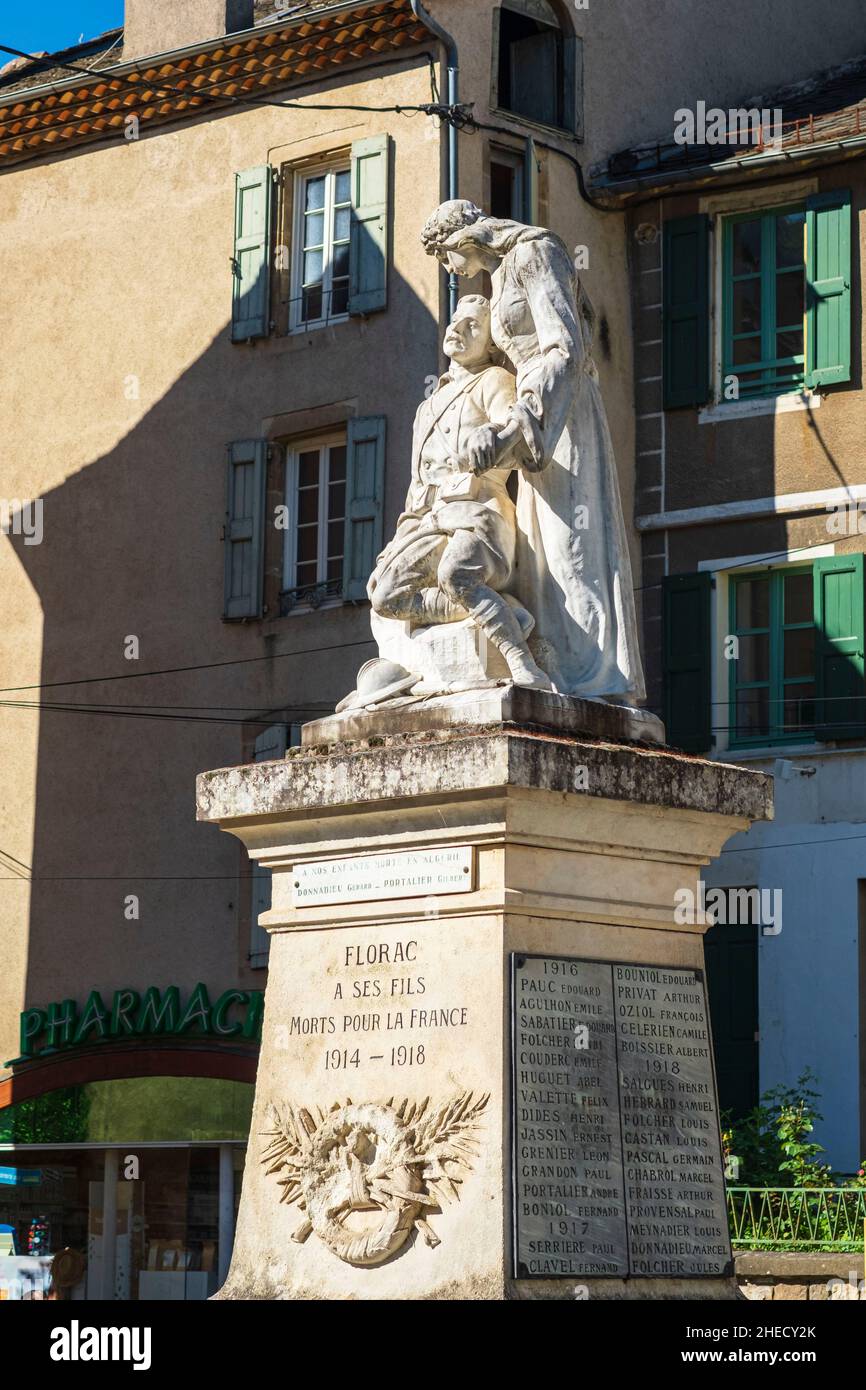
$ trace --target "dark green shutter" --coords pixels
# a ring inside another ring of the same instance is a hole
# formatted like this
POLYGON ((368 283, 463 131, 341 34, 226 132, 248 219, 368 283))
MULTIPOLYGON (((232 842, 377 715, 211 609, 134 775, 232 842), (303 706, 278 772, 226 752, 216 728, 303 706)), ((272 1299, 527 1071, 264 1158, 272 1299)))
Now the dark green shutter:
POLYGON ((806 223, 806 384, 811 387, 847 381, 851 378, 851 197, 850 190, 837 190, 813 196, 807 200, 806 223))
POLYGON ((224 615, 229 620, 260 617, 262 612, 264 520, 268 444, 267 440, 244 440, 229 445, 227 469, 227 496, 224 544, 225 548, 224 615))
POLYGON ((864 556, 860 553, 815 560, 813 569, 814 615, 816 630, 816 738, 823 740, 866 737, 866 682, 864 678, 864 556))
POLYGON ((351 154, 351 228, 349 313, 355 316, 385 309, 387 301, 387 270, 389 235, 389 169, 390 137, 386 134, 354 142, 351 154))
POLYGON ((709 218, 701 214, 671 220, 664 223, 663 263, 663 379, 665 408, 703 405, 709 398, 709 218))
POLYGON ((244 171, 235 175, 235 217, 233 262, 232 339, 237 341, 268 335, 270 326, 270 301, 271 209, 272 169, 266 165, 244 171))
POLYGON ((366 598, 366 586, 382 544, 386 422, 383 416, 354 419, 349 422, 347 438, 347 484, 343 579, 344 597, 351 600, 366 598))
POLYGON ((711 599, 712 579, 709 573, 701 572, 692 574, 668 576, 663 581, 664 716, 668 742, 672 745, 693 752, 705 752, 712 746, 711 663, 711 599))

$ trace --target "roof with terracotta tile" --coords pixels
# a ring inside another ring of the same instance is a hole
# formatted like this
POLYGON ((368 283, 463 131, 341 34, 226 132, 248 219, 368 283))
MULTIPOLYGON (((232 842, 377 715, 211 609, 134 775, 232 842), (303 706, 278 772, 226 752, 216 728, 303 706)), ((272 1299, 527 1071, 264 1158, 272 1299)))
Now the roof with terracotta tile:
POLYGON ((258 22, 255 29, 221 37, 176 54, 122 64, 122 30, 113 30, 85 44, 0 71, 0 167, 103 139, 121 130, 130 113, 152 125, 250 100, 274 99, 277 89, 326 76, 342 68, 394 54, 432 40, 431 32, 414 16, 409 0, 309 0, 296 8, 275 10, 275 22, 258 22))

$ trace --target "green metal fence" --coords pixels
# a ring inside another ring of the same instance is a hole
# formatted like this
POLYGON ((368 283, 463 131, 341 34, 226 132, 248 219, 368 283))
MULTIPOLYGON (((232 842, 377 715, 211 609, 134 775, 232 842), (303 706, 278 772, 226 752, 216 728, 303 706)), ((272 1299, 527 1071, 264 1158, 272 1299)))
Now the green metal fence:
POLYGON ((864 1225, 866 1218, 866 1189, 859 1187, 799 1188, 779 1188, 727 1186, 727 1203, 731 1238, 734 1248, 759 1248, 837 1251, 859 1251, 863 1249, 864 1225))

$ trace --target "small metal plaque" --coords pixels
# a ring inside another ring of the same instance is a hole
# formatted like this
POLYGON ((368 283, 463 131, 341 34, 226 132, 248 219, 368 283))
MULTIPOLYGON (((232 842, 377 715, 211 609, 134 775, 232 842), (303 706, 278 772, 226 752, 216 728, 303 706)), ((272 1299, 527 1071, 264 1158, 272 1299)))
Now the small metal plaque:
POLYGON ((473 891, 473 850, 471 846, 453 847, 406 851, 318 861, 294 866, 293 903, 298 908, 372 900, 378 901, 411 897, 444 895, 473 891))
POLYGON ((512 1045, 514 1252, 516 1278, 543 1278, 602 1276, 665 1277, 718 1276, 727 1272, 731 1261, 710 1034, 702 973, 692 969, 517 955, 512 956, 512 1045))

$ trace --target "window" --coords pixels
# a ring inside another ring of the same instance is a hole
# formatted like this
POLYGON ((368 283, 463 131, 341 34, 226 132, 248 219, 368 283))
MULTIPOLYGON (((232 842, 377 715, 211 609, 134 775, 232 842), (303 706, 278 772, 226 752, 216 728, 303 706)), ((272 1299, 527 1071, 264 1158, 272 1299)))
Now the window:
POLYGON ((281 611, 285 614, 298 607, 315 608, 328 599, 338 598, 342 595, 346 520, 346 485, 347 451, 345 437, 335 437, 329 440, 297 444, 286 453, 286 505, 287 525, 285 533, 281 611))
POLYGON ((523 221, 525 210, 524 186, 525 178, 525 157, 513 151, 491 147, 490 158, 490 210, 493 217, 523 221))
POLYGON ((704 212, 665 220, 662 285, 663 395, 665 409, 703 406, 713 393, 710 366, 711 321, 719 324, 718 367, 714 389, 718 403, 798 393, 852 380, 851 324, 852 216, 850 189, 817 192, 794 204, 739 212, 718 219, 720 303, 718 314, 711 314, 711 216, 704 212))
POLYGON ((293 328, 317 326, 348 317, 350 291, 351 171, 348 164, 296 177, 295 200, 297 211, 295 231, 290 324, 293 328))
POLYGON ((565 32, 555 5, 548 0, 507 0, 495 14, 495 106, 531 121, 576 132, 578 127, 576 95, 579 61, 578 42, 571 33, 565 32))
POLYGON ((815 630, 812 566, 792 567, 733 576, 730 587, 731 617, 730 631, 736 638, 730 674, 731 690, 730 717, 732 743, 787 741, 814 732, 816 687, 815 630))
POLYGON ((802 391, 805 383, 804 311, 805 307, 805 206, 774 209, 763 213, 746 213, 724 220, 723 377, 737 377, 740 397, 774 395, 790 391, 802 391))

